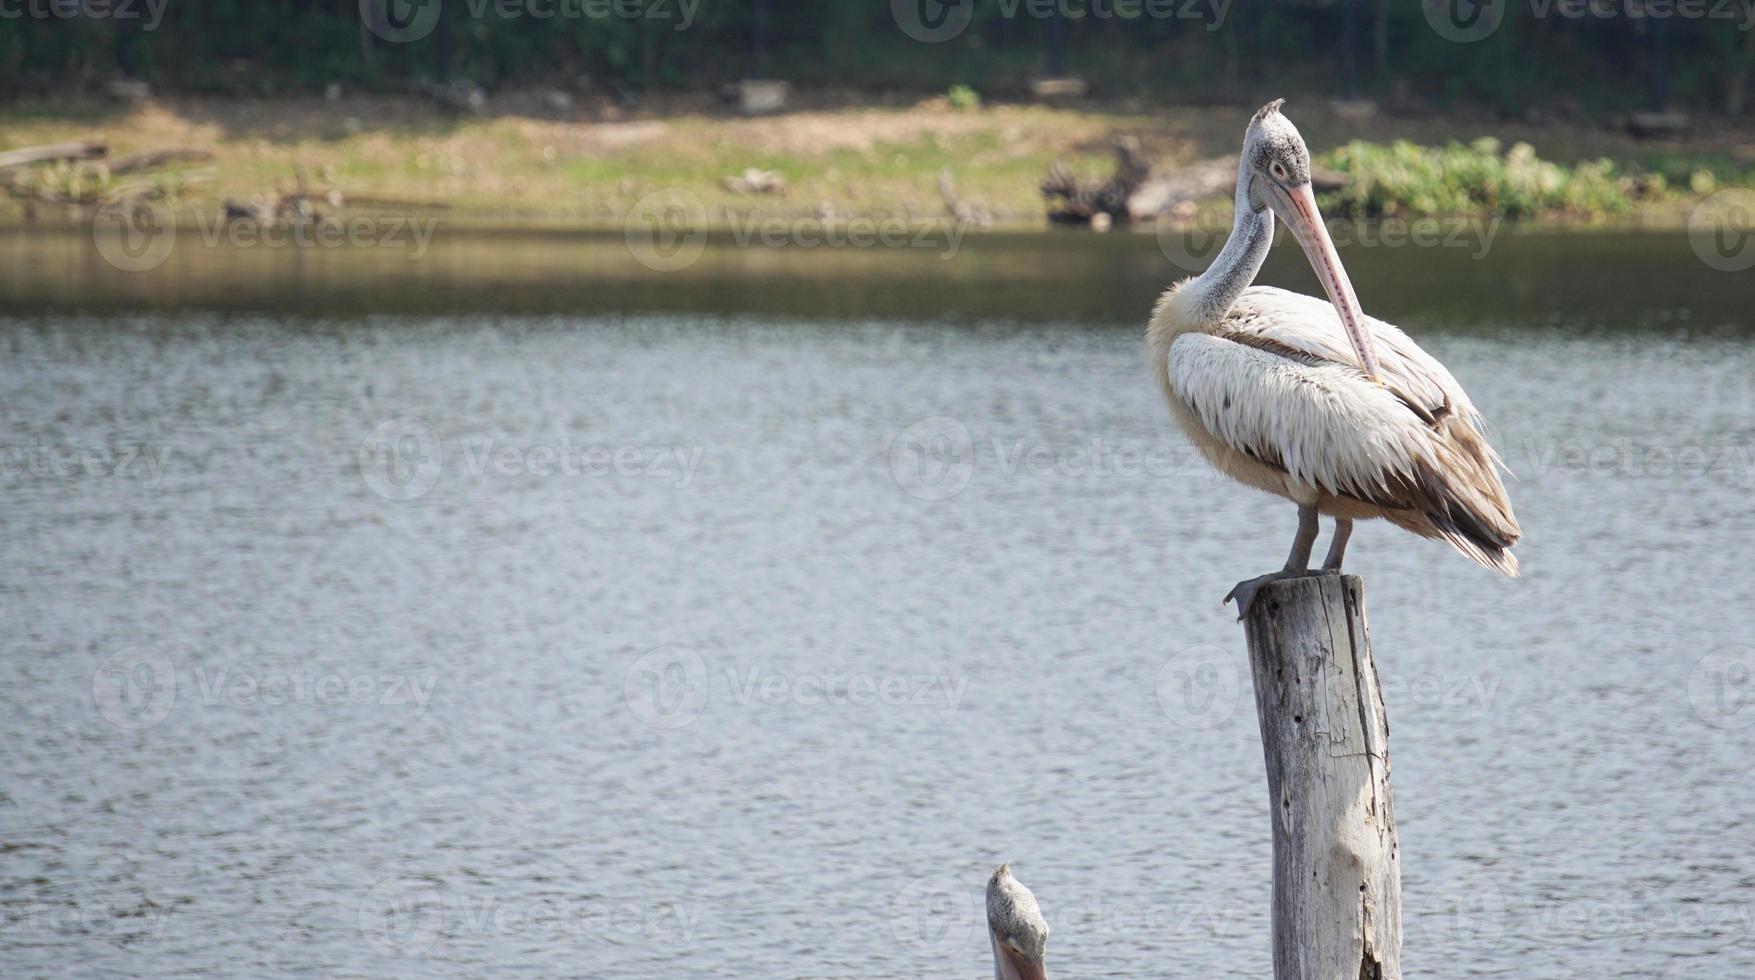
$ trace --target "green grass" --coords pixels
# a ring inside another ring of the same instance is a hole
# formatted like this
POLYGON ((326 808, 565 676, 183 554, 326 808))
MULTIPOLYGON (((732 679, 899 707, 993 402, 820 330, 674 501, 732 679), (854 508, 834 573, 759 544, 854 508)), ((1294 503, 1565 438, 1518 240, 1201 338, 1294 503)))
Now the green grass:
POLYGON ((1465 145, 1454 142, 1442 148, 1422 147, 1401 140, 1387 145, 1354 141, 1324 156, 1322 162, 1352 179, 1345 188, 1327 195, 1326 207, 1338 214, 1356 216, 1403 216, 1495 214, 1518 218, 1562 215, 1594 217, 1622 213, 1632 208, 1645 185, 1619 172, 1613 160, 1585 161, 1569 167, 1539 158, 1532 147, 1521 142, 1502 153, 1499 141, 1488 138, 1465 145))
MULTIPOLYGON (((674 188, 694 193, 716 218, 730 212, 802 217, 825 209, 842 216, 942 215, 937 180, 948 170, 960 198, 1012 226, 1041 225, 1044 211, 1037 185, 1056 160, 1082 177, 1101 181, 1113 171, 1112 146, 1121 133, 1140 136, 1165 167, 1235 151, 1237 122, 1231 109, 1181 110, 1164 115, 1001 104, 955 107, 968 99, 949 95, 911 107, 816 111, 752 120, 710 114, 682 114, 610 123, 568 123, 512 115, 484 118, 445 116, 418 102, 382 100, 332 104, 311 100, 264 104, 213 99, 93 112, 16 107, 0 110, 0 148, 94 137, 110 143, 112 156, 181 144, 206 149, 215 157, 175 180, 192 208, 289 191, 301 170, 314 191, 338 190, 346 197, 444 205, 455 219, 616 224, 647 194, 674 188), (741 197, 721 182, 750 168, 778 172, 786 181, 785 193, 741 197)), ((1497 214, 1534 220, 1611 217, 1637 208, 1642 219, 1654 208, 1679 215, 1694 200, 1721 187, 1755 185, 1755 160, 1727 141, 1663 149, 1577 131, 1564 134, 1604 159, 1562 164, 1542 158, 1527 145, 1482 140, 1427 147, 1413 142, 1350 142, 1322 155, 1319 162, 1353 178, 1349 187, 1324 199, 1326 213, 1358 217, 1497 214)), ((1361 133, 1317 116, 1305 130, 1313 143, 1330 146, 1361 133)), ((1424 142, 1441 143, 1472 129, 1409 125, 1424 142)), ((102 178, 40 169, 24 178, 38 182, 102 178)), ((0 194, 0 218, 18 214, 18 204, 0 194)))

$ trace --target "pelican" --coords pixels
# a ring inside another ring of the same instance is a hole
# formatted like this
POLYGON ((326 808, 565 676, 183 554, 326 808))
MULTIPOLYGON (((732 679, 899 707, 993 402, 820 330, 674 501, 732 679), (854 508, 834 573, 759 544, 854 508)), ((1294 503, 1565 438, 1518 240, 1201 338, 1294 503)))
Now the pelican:
POLYGON ((995 965, 995 980, 1046 980, 1044 957, 1049 930, 1032 893, 1012 875, 1008 864, 1002 864, 992 873, 986 888, 987 914, 995 965))
POLYGON ((1498 472, 1503 463, 1482 434, 1484 420, 1449 371, 1393 325, 1365 316, 1315 203, 1308 150, 1299 132, 1282 113, 1283 98, 1260 108, 1248 126, 1239 165, 1233 232, 1206 272, 1173 285, 1159 300, 1147 331, 1151 367, 1178 424, 1213 467, 1246 485, 1288 498, 1298 507, 1298 530, 1284 568, 1240 583, 1224 598, 1246 613, 1260 585, 1308 573, 1320 513, 1334 518, 1333 540, 1320 572, 1339 572, 1354 520, 1380 517, 1426 538, 1441 539, 1484 566, 1515 577, 1518 563, 1509 550, 1521 533, 1498 472), (1329 303, 1281 289, 1251 285, 1269 252, 1277 216, 1289 226, 1325 289, 1329 303))

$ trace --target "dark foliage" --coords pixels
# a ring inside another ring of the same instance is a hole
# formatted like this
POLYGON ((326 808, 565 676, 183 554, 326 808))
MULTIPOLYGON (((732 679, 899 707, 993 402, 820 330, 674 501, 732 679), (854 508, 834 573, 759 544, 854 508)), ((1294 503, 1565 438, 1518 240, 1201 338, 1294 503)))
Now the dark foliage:
POLYGON ((1431 25, 1444 11, 1492 5, 1492 0, 501 0, 0 0, 0 90, 16 96, 89 89, 118 76, 142 79, 165 91, 271 94, 320 90, 332 81, 375 92, 464 79, 489 87, 544 83, 626 97, 644 90, 704 87, 742 77, 782 78, 809 85, 910 92, 939 91, 958 83, 1002 97, 1059 64, 1093 82, 1097 93, 1181 101, 1240 98, 1268 83, 1322 93, 1474 102, 1508 113, 1553 106, 1587 112, 1645 108, 1663 100, 1677 108, 1739 110, 1755 45, 1740 3, 1680 0, 1674 6, 1698 13, 1659 20, 1635 12, 1661 8, 1634 0, 1499 0, 1504 23, 1483 40, 1460 44, 1431 25), (967 3, 967 26, 940 44, 912 38, 902 22, 958 18, 967 3))

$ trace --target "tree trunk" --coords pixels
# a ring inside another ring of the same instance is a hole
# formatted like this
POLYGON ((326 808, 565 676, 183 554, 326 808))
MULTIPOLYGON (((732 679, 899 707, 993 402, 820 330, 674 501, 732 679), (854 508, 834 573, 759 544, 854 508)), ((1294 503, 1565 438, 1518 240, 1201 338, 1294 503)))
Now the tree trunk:
POLYGON ((1269 786, 1273 828, 1274 880, 1272 915, 1276 980, 1401 980, 1400 866, 1391 793, 1387 720, 1367 636, 1361 580, 1354 576, 1317 575, 1268 584, 1259 591, 1245 622, 1269 786))
POLYGON ((1755 30, 1746 30, 1741 35, 1742 47, 1729 55, 1726 74, 1727 80, 1724 99, 1724 113, 1734 119, 1742 114, 1745 103, 1748 79, 1752 63, 1755 63, 1755 30))

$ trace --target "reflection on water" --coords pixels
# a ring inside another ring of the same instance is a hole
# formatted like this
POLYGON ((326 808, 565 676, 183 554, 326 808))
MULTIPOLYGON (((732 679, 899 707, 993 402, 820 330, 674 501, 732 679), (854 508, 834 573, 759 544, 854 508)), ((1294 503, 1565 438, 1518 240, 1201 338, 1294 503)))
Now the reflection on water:
MULTIPOLYGON (((379 224, 370 248, 227 243, 228 237, 197 228, 105 258, 89 229, 0 230, 0 304, 11 310, 102 313, 199 309, 309 315, 507 313, 743 313, 815 317, 1140 322, 1165 284, 1205 265, 1220 238, 1148 233, 949 233, 939 230, 903 247, 764 246, 762 234, 725 232, 704 241, 654 242, 641 234, 463 230, 441 221, 425 240, 403 225, 379 224)), ((1686 235, 1519 232, 1508 226, 1481 227, 1470 235, 1421 238, 1455 246, 1415 248, 1400 237, 1362 230, 1348 234, 1342 253, 1369 312, 1395 320, 1418 317, 1460 324, 1550 319, 1664 322, 1679 317, 1709 325, 1748 324, 1747 278, 1708 266, 1686 235)), ((1320 290, 1295 245, 1283 240, 1264 271, 1264 281, 1306 291, 1320 290)))
MULTIPOLYGON (((1133 240, 1063 237, 1043 255, 999 246, 938 284, 773 270, 722 302, 820 316, 463 316, 340 320, 211 315, 11 318, 3 329, 0 594, 9 626, 0 676, 0 956, 8 975, 88 973, 862 977, 985 976, 979 890, 994 862, 1010 858, 1043 901, 1057 973, 1267 976, 1269 837, 1258 738, 1237 625, 1217 601, 1232 582, 1278 562, 1294 518, 1285 504, 1220 483, 1181 445, 1142 366, 1137 312, 1152 291, 1133 240), (893 313, 943 303, 957 316, 1065 316, 1100 325, 841 321, 864 301, 893 313)), ((1730 977, 1755 974, 1754 789, 1748 543, 1755 532, 1755 384, 1740 330, 1541 331, 1543 316, 1434 330, 1464 308, 1435 300, 1413 329, 1472 389, 1514 470, 1526 579, 1499 581, 1442 547, 1372 524, 1354 539, 1392 722, 1411 976, 1730 977)), ((376 285, 387 308, 704 305, 766 253, 707 254, 699 278, 615 277, 580 267, 585 285, 512 287, 527 264, 552 274, 563 260, 528 242, 470 259, 486 293, 446 289, 431 270, 376 285)), ((85 268, 73 246, 27 253, 49 280, 8 272, 5 289, 34 303, 231 305, 215 281, 173 259, 155 288, 85 268)), ((234 282, 239 304, 356 302, 387 264, 318 254, 275 283, 234 282)), ((1379 270, 1360 292, 1395 292, 1379 270)))

